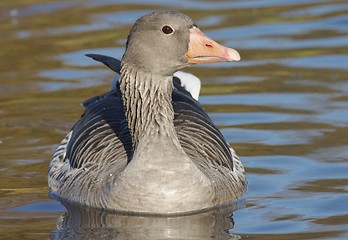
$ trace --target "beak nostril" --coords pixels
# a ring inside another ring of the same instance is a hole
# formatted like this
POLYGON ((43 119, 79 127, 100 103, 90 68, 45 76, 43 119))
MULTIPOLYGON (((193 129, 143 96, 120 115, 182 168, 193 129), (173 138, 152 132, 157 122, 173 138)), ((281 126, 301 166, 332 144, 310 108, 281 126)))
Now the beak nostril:
POLYGON ((188 51, 187 49, 186 55, 188 58, 187 62, 190 64, 204 63, 223 62, 239 61, 240 57, 239 53, 235 50, 221 45, 208 37, 197 28, 191 28, 190 30, 188 51))

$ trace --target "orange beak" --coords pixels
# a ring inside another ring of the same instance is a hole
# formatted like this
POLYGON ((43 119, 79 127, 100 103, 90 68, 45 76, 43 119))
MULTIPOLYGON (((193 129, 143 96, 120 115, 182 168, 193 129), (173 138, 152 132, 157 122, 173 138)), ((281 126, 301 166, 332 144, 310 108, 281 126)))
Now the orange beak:
POLYGON ((194 64, 203 63, 224 62, 239 61, 240 57, 239 53, 235 49, 225 47, 219 44, 208 37, 196 27, 190 28, 190 39, 188 51, 186 54, 188 58, 188 63, 194 64))

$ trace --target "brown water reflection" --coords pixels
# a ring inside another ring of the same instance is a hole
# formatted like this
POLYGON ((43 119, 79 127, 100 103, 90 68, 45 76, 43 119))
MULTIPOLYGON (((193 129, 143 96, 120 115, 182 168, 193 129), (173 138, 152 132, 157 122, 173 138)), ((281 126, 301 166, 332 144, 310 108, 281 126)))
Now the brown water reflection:
MULTIPOLYGON (((229 213, 217 214, 209 217, 217 231, 229 230, 232 234, 214 236, 232 239, 234 235, 250 239, 343 239, 348 237, 347 213, 348 131, 348 4, 344 1, 293 1, 289 3, 282 1, 186 1, 130 1, 126 4, 121 1, 42 1, 34 0, 12 1, 0 1, 0 213, 0 236, 5 239, 47 239, 64 211, 63 206, 47 198, 47 167, 52 153, 58 143, 82 113, 81 101, 108 90, 114 73, 82 55, 86 53, 100 53, 121 57, 127 32, 135 19, 147 12, 157 9, 175 9, 190 15, 206 33, 224 44, 238 49, 243 57, 241 63, 196 66, 186 70, 202 78, 203 84, 201 102, 241 157, 247 169, 250 184, 247 196, 246 208, 236 211, 233 218, 236 224, 232 230, 229 213)), ((133 229, 135 235, 141 232, 143 224, 129 225, 124 221, 128 228, 120 228, 131 234, 133 229)), ((196 230, 203 234, 208 228, 196 230)), ((155 224, 157 231, 162 227, 155 224)))

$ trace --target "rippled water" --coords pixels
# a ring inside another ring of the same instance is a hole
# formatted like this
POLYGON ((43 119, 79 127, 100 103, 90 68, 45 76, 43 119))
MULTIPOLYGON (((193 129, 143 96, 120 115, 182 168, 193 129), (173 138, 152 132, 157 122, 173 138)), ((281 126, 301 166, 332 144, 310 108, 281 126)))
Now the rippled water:
POLYGON ((85 1, 13 1, 5 0, 0 2, 0 201, 0 239, 55 239, 64 238, 79 239, 211 239, 348 239, 348 23, 348 3, 344 1, 279 1, 275 0, 233 1, 137 1, 85 1), (199 76, 203 83, 201 102, 240 156, 246 167, 249 184, 245 205, 213 212, 178 218, 150 218, 114 215, 92 212, 65 213, 65 207, 47 197, 47 167, 54 149, 84 110, 78 105, 86 98, 106 92, 114 75, 107 68, 85 57, 84 53, 102 53, 121 58, 127 33, 132 23, 139 17, 152 10, 169 8, 183 12, 192 17, 206 34, 224 44, 238 49, 242 56, 242 62, 196 66, 185 70, 199 76))

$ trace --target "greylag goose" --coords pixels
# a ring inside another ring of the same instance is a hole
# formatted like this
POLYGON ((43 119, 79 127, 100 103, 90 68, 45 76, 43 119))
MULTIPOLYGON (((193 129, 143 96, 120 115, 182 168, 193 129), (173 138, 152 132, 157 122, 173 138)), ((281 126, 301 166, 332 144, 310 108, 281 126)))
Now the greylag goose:
POLYGON ((236 50, 222 46, 204 35, 187 15, 170 11, 162 11, 148 14, 137 20, 130 31, 121 64, 120 79, 114 89, 104 94, 85 101, 83 105, 86 109, 81 118, 62 141, 52 158, 48 172, 48 182, 52 197, 64 202, 123 212, 142 214, 183 214, 201 211, 225 204, 241 197, 245 191, 247 183, 242 163, 199 103, 186 90, 173 80, 173 73, 192 64, 231 61, 240 61, 240 56, 236 50))

